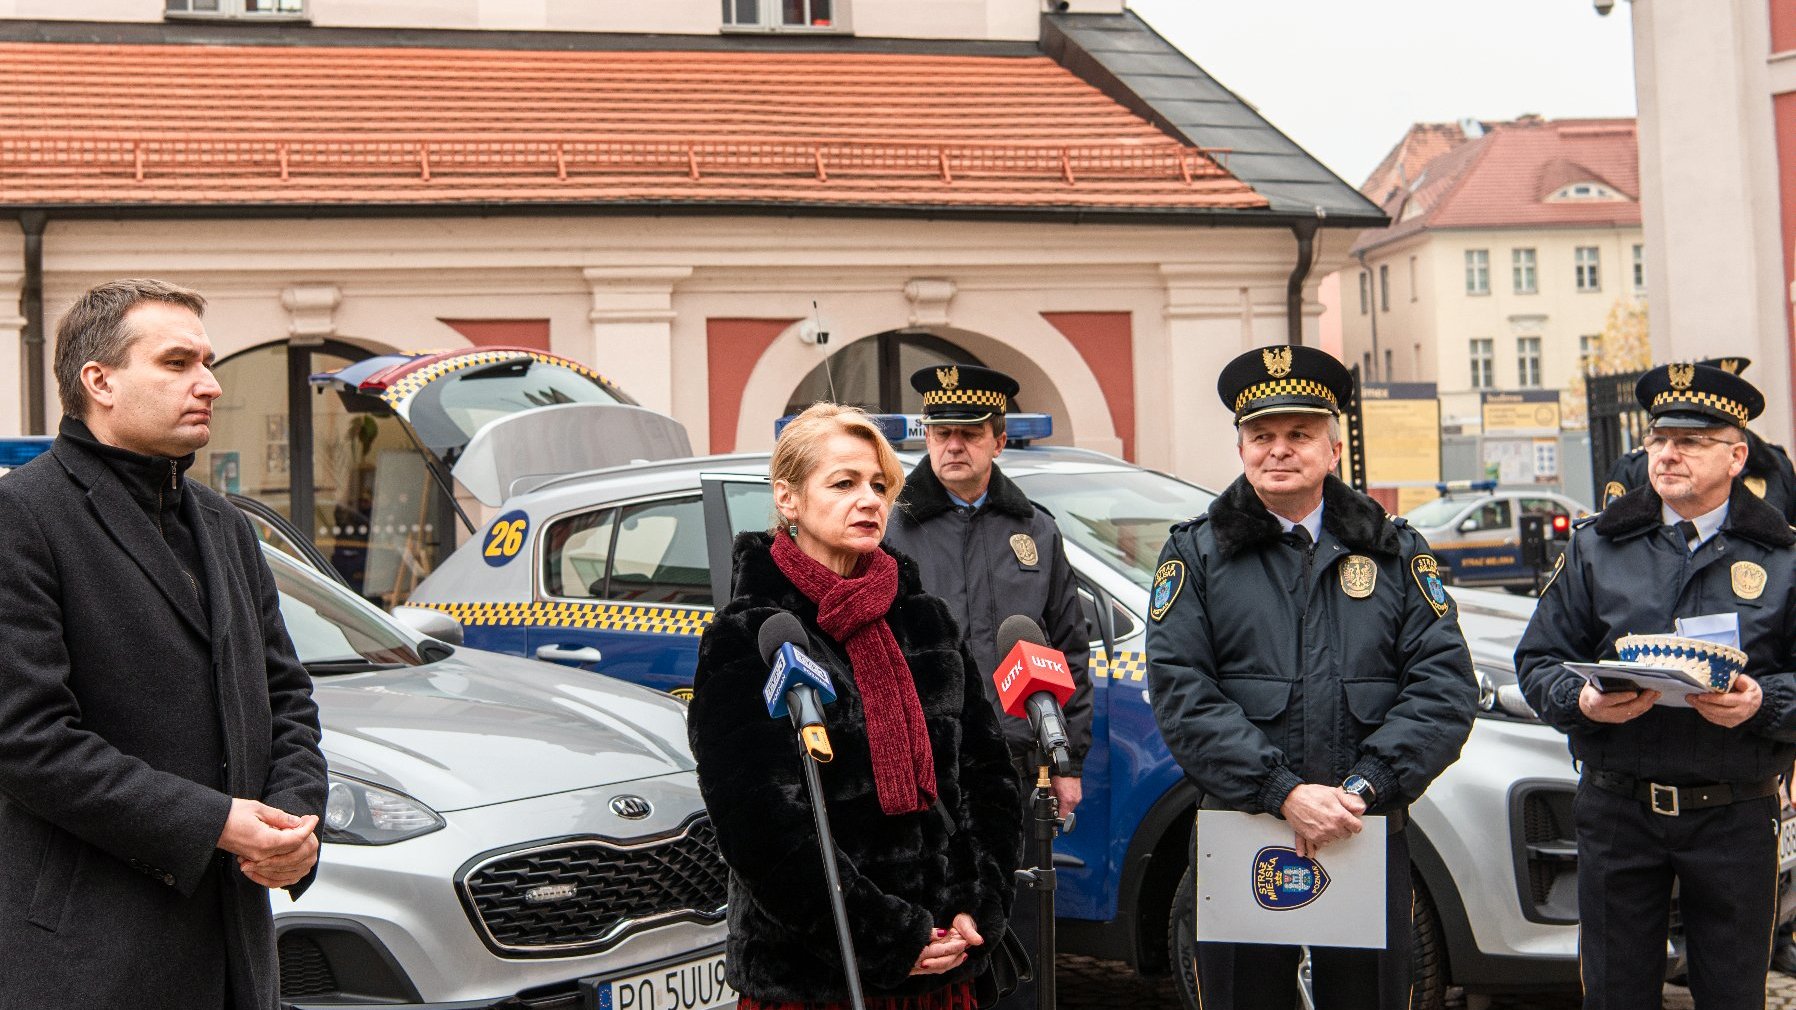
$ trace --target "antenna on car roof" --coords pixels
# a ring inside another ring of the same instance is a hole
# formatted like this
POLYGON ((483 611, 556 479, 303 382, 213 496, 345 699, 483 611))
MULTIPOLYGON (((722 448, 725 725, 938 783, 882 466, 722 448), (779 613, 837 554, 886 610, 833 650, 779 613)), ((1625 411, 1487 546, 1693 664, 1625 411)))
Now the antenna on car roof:
MULTIPOLYGON (((828 332, 823 325, 817 301, 812 299, 814 330, 816 336, 815 343, 820 347, 827 345, 829 338, 828 332)), ((831 357, 826 351, 823 363, 831 402, 840 402, 833 383, 833 371, 831 367, 831 357)))

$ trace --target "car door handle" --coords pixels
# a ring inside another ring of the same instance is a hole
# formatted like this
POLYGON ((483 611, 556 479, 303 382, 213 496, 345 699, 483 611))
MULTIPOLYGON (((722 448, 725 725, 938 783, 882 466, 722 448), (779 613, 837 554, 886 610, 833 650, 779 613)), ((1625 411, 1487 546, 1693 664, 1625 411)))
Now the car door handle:
POLYGON ((569 648, 556 645, 542 645, 537 648, 535 655, 539 660, 581 663, 598 663, 602 657, 599 649, 592 647, 569 648))

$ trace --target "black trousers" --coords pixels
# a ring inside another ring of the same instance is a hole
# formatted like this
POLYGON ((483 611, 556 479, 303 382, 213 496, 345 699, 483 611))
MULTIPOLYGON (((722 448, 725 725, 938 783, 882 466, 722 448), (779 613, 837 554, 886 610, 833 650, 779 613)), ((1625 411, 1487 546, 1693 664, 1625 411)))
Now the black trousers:
POLYGON ((1772 796, 1669 816, 1653 813, 1644 802, 1585 784, 1580 785, 1574 805, 1579 859, 1580 963, 1586 1010, 1650 1010, 1661 1007, 1673 881, 1677 882, 1679 907, 1687 942, 1689 986, 1696 1006, 1706 1010, 1762 1010, 1778 894, 1778 797, 1772 796))
MULTIPOLYGON (((1386 944, 1384 949, 1311 947, 1313 989, 1317 1010, 1408 1010, 1412 980, 1412 889, 1406 831, 1400 830, 1387 837, 1386 944)), ((1302 954, 1299 946, 1198 942, 1197 946, 1198 1010, 1288 1010, 1297 1005, 1297 970, 1302 954)))

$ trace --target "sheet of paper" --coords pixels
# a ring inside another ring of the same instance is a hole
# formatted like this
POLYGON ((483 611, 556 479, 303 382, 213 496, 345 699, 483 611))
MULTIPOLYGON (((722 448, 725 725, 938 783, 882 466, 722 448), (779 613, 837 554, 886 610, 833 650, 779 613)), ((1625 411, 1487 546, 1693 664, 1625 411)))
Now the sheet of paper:
POLYGON ((1730 612, 1686 618, 1680 618, 1675 621, 1675 634, 1712 643, 1738 648, 1740 639, 1738 615, 1730 612))
POLYGON ((1678 707, 1689 707, 1688 697, 1693 694, 1706 692, 1706 688, 1692 683, 1688 674, 1680 670, 1610 660, 1597 663, 1564 662, 1564 666, 1583 677, 1587 681, 1605 680, 1612 683, 1617 680, 1623 680, 1642 688, 1661 691, 1661 697, 1655 702, 1655 706, 1678 707))
POLYGON ((1371 948, 1384 947, 1387 825, 1383 817, 1366 817, 1362 833, 1324 847, 1314 862, 1295 856, 1293 829, 1287 822, 1268 815, 1202 810, 1197 817, 1197 940, 1210 941, 1371 948))

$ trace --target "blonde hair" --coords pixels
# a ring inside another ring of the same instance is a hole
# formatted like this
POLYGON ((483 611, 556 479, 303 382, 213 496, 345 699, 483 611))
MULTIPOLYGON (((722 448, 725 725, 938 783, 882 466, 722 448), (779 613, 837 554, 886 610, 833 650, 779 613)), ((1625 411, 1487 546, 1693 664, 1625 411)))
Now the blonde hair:
MULTIPOLYGON (((904 483, 904 474, 898 457, 874 421, 860 408, 821 400, 807 408, 785 426, 775 445, 769 471, 770 483, 782 481, 796 491, 802 491, 806 481, 822 462, 824 446, 831 435, 843 433, 862 439, 872 446, 879 467, 887 483, 885 499, 888 504, 895 500, 904 483)), ((771 532, 779 532, 785 523, 775 510, 771 532)))

